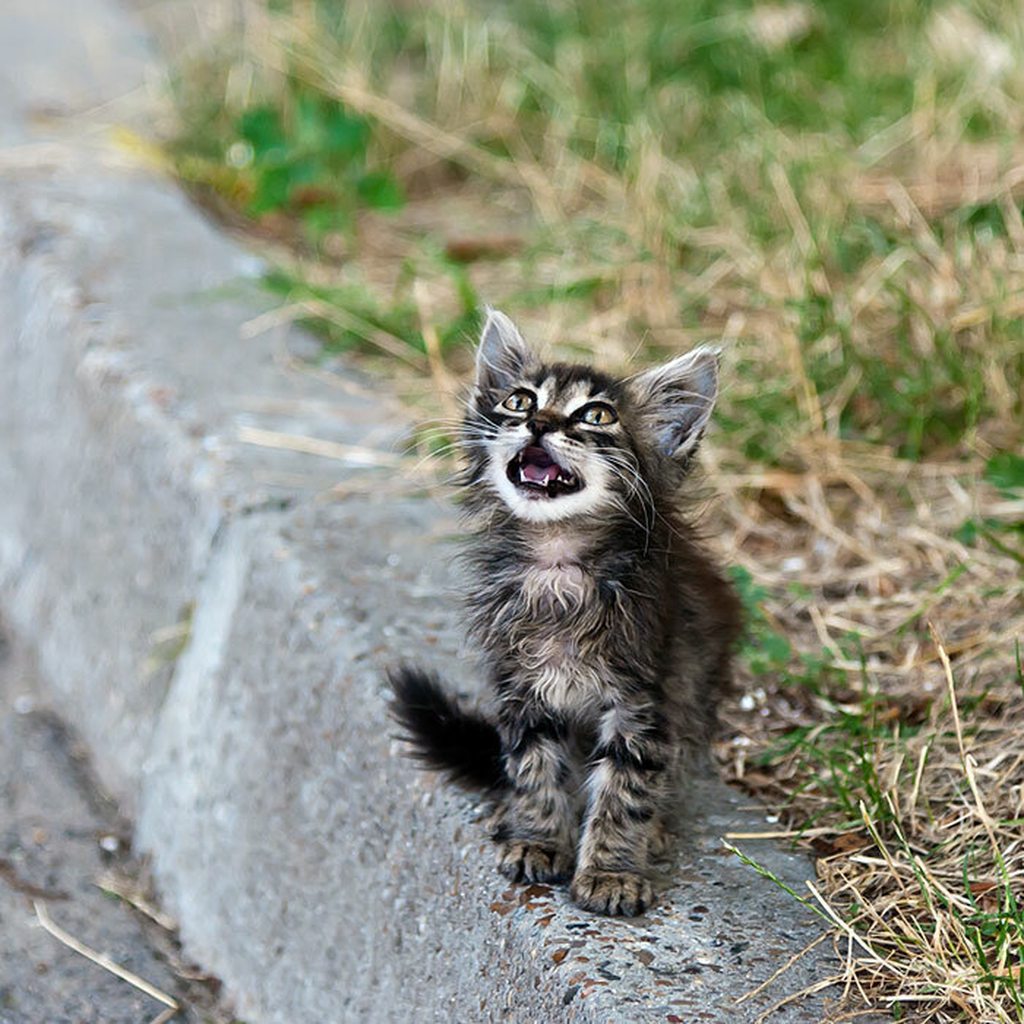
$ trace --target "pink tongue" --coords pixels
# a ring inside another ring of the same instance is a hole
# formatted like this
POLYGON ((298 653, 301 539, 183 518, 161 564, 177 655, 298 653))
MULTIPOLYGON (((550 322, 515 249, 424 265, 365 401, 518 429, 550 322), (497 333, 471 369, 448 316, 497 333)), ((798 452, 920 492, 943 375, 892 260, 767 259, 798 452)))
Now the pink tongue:
POLYGON ((523 453, 522 466, 522 473, 526 480, 546 485, 550 481, 557 479, 559 472, 559 467, 543 448, 536 446, 531 446, 523 453))
POLYGON ((532 463, 524 463, 522 467, 523 476, 529 481, 543 484, 547 484, 550 481, 557 479, 559 472, 558 466, 553 464, 546 466, 539 466, 532 463))

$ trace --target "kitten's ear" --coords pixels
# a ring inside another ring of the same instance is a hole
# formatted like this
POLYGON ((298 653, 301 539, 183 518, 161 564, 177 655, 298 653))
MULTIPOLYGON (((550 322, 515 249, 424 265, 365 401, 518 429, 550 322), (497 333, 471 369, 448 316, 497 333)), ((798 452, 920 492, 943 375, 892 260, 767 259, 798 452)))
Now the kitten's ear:
POLYGON ((479 390, 503 390, 520 378, 525 367, 534 361, 534 356, 510 318, 503 313, 487 307, 487 314, 476 356, 476 383, 479 390))
POLYGON ((718 391, 718 369, 720 348, 701 346, 686 354, 640 374, 630 380, 628 387, 657 448, 665 455, 686 462, 696 451, 713 409, 718 391))

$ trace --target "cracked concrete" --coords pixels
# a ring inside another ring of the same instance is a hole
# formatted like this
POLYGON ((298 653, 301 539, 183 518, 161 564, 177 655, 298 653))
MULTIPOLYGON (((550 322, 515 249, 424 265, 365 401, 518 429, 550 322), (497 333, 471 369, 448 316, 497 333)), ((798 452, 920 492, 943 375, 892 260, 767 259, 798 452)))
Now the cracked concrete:
MULTIPOLYGON (((758 829, 764 817, 716 781, 695 786, 690 831, 657 908, 636 922, 598 920, 571 907, 559 889, 509 887, 495 872, 476 805, 416 774, 398 755, 385 717, 382 666, 413 652, 472 690, 472 661, 461 645, 450 509, 421 495, 395 469, 395 446, 407 420, 380 382, 308 372, 289 353, 311 343, 286 328, 250 329, 268 303, 255 284, 259 264, 207 224, 172 185, 106 149, 96 134, 47 120, 41 149, 33 112, 43 103, 62 110, 78 79, 51 68, 29 92, 7 75, 3 137, 17 156, 0 165, 0 407, 0 603, 13 627, 35 649, 55 707, 80 730, 107 785, 137 824, 136 844, 151 854, 162 894, 179 919, 187 952, 222 978, 244 1018, 256 1022, 435 1020, 749 1021, 783 995, 826 976, 833 966, 820 950, 796 965, 783 982, 738 1007, 734 1003, 817 935, 811 915, 733 859, 720 844, 723 831, 758 829), (264 431, 320 438, 348 446, 336 460, 269 446, 264 431)), ((18 60, 47 64, 59 53, 113 102, 137 85, 152 58, 130 16, 106 0, 89 0, 91 50, 85 47, 59 0, 18 0, 0 16, 0 68, 15 45, 18 60), (121 52, 107 81, 103 46, 121 52)), ((796 887, 812 874, 809 862, 769 843, 751 853, 796 887)), ((821 1021, 822 995, 784 1008, 772 1021, 821 1021)))

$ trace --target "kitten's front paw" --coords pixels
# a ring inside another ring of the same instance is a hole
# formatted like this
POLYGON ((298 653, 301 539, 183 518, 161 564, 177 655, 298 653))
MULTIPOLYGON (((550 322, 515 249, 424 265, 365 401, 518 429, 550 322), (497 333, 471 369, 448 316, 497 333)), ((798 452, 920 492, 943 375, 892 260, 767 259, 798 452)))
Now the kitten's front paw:
POLYGON ((653 889, 650 882, 642 875, 630 872, 603 871, 585 868, 575 875, 571 888, 571 896, 574 902, 584 909, 597 913, 609 915, 635 916, 643 913, 653 903, 653 889))
POLYGON ((573 859, 571 855, 554 847, 514 840, 506 840, 498 843, 498 868, 503 875, 513 882, 558 882, 567 880, 572 875, 573 859))

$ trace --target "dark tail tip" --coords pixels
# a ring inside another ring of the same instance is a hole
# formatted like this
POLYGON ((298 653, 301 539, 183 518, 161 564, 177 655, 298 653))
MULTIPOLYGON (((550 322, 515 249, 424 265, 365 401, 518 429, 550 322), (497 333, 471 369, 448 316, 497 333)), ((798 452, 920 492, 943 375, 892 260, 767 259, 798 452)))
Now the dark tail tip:
POLYGON ((411 754, 423 768, 443 773, 453 782, 467 789, 488 791, 507 787, 507 778, 504 771, 500 738, 495 726, 479 712, 462 707, 458 700, 447 693, 435 675, 407 666, 387 672, 393 695, 389 708, 390 716, 404 731, 402 738, 409 744, 411 754))

